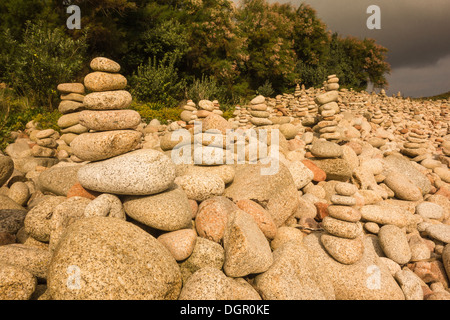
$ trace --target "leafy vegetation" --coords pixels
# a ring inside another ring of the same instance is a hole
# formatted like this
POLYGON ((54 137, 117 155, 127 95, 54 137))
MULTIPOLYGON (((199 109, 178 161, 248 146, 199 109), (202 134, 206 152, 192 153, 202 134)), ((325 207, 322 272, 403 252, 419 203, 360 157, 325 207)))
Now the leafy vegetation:
MULTIPOLYGON (((297 7, 289 4, 270 3, 266 0, 242 0, 238 6, 232 0, 70 0, 71 4, 78 5, 81 10, 81 30, 67 30, 66 25, 66 2, 53 0, 3 0, 0 4, 0 80, 13 90, 15 102, 27 97, 30 109, 51 112, 56 109, 58 98, 55 88, 59 83, 80 81, 89 71, 89 62, 95 56, 105 56, 119 62, 122 68, 121 73, 129 79, 129 89, 142 107, 141 111, 147 118, 152 115, 149 108, 161 116, 171 112, 161 110, 176 107, 182 99, 218 99, 229 116, 234 106, 250 100, 256 93, 270 96, 293 91, 297 83, 319 87, 329 74, 337 74, 342 87, 364 90, 370 82, 378 88, 387 87, 386 75, 391 70, 386 58, 387 49, 370 39, 359 39, 330 32, 311 6, 303 4, 297 7)), ((11 108, 9 114, 13 119, 6 126, 11 126, 21 109, 11 108)))

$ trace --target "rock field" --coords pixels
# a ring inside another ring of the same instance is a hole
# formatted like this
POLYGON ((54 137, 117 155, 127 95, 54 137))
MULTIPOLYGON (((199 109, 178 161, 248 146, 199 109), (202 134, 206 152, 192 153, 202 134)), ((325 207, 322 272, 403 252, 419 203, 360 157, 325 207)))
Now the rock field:
POLYGON ((181 121, 170 121, 165 126, 155 119, 148 124, 143 122, 136 111, 129 109, 132 99, 118 63, 106 58, 94 58, 83 83, 58 84, 61 95, 59 130, 41 129, 38 123, 30 121, 24 131, 11 133, 15 141, 0 153, 0 300, 120 300, 124 299, 163 300, 450 300, 450 101, 420 101, 402 97, 340 89, 338 77, 330 75, 321 89, 297 87, 294 93, 270 98, 256 96, 247 106, 238 106, 230 120, 224 118, 218 101, 187 101, 182 107, 181 121))

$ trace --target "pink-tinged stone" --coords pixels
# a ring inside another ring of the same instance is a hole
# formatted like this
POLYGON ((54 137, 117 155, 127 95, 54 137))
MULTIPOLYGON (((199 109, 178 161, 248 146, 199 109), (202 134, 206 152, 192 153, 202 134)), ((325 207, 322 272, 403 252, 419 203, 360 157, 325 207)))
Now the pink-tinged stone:
POLYGON ((229 215, 239 208, 230 200, 221 196, 216 196, 202 202, 199 206, 195 222, 198 235, 205 238, 219 243, 223 238, 229 215))
POLYGON ((261 230, 268 239, 273 239, 277 233, 277 227, 268 211, 261 206, 257 203, 251 200, 247 199, 242 199, 244 200, 239 200, 236 204, 240 209, 251 215, 261 230))
POLYGON ((182 229, 179 230, 163 234, 157 238, 169 251, 177 261, 186 260, 191 254, 195 246, 197 238, 197 233, 192 229, 182 229))

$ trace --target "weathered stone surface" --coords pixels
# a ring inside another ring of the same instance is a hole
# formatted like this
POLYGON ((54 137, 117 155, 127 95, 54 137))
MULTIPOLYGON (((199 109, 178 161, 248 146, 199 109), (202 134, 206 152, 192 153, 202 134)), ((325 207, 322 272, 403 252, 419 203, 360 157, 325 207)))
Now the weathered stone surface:
POLYGON ((405 232, 398 227, 394 225, 386 225, 382 227, 378 233, 380 244, 386 256, 401 265, 405 264, 409 262, 411 258, 411 252, 405 232))
POLYGON ((139 143, 142 136, 141 132, 130 130, 117 130, 115 131, 110 131, 91 133, 85 133, 80 135, 73 140, 70 145, 72 149, 73 154, 84 161, 96 161, 108 159, 120 155, 124 154, 135 149, 139 143))
POLYGON ((168 157, 161 152, 155 150, 146 149, 139 150, 100 162, 87 164, 80 169, 78 173, 79 182, 87 189, 105 193, 128 195, 149 195, 161 192, 168 189, 175 179, 175 166, 168 157))
POLYGON ((226 189, 224 195, 236 202, 243 199, 250 199, 262 205, 271 215, 277 227, 281 226, 295 211, 299 203, 297 190, 292 177, 287 167, 280 162, 278 170, 273 174, 267 174, 265 170, 271 173, 270 165, 252 164, 237 165, 235 178, 231 184, 226 189))
POLYGON ((0 263, 0 300, 29 300, 31 296, 35 290, 37 285, 37 281, 35 277, 29 272, 21 267, 0 263))
POLYGON ((219 243, 222 241, 225 231, 227 225, 228 217, 231 213, 239 208, 230 200, 222 196, 215 196, 203 201, 202 201, 198 209, 195 221, 195 225, 199 236, 213 241, 219 243))
POLYGON ((25 230, 30 236, 39 241, 44 242, 50 242, 51 226, 51 220, 53 213, 54 208, 61 203, 67 199, 61 196, 47 196, 29 211, 25 218, 24 223, 25 230))
POLYGON ((184 284, 190 276, 198 270, 207 267, 212 267, 222 271, 223 264, 225 259, 225 255, 223 247, 219 244, 213 241, 201 237, 197 237, 196 241, 195 246, 190 256, 185 260, 179 263, 183 281, 184 284))
POLYGON ((131 105, 132 101, 132 96, 128 91, 124 90, 118 90, 116 91, 112 91, 94 92, 89 94, 84 97, 83 104, 84 109, 89 110, 111 110, 126 109, 131 105))
POLYGON ((334 290, 330 282, 321 281, 313 271, 314 266, 309 262, 309 254, 306 247, 299 241, 288 241, 273 252, 274 262, 267 271, 256 276, 254 284, 261 296, 265 300, 335 300, 334 290))
POLYGON ((54 299, 59 300, 120 300, 124 299, 147 300, 177 299, 181 289, 181 276, 179 268, 175 260, 165 247, 149 234, 138 227, 122 220, 105 217, 95 217, 80 220, 70 226, 58 246, 53 256, 49 271, 47 282, 49 295, 54 299), (68 283, 68 271, 75 277, 68 283), (82 278, 76 279, 77 273, 82 278))
POLYGON ((238 209, 229 216, 223 242, 224 243, 225 255, 224 270, 225 274, 231 277, 240 277, 255 273, 260 273, 265 271, 269 268, 273 261, 272 253, 268 241, 251 216, 243 211, 238 209))
POLYGON ((357 262, 362 258, 364 251, 364 244, 360 237, 353 239, 348 239, 334 236, 326 234, 323 234, 320 239, 327 252, 335 259, 339 262, 348 265, 353 264, 357 262))
POLYGON ((84 79, 84 84, 86 88, 91 91, 97 92, 102 91, 123 90, 127 85, 127 81, 125 77, 119 74, 114 74, 103 72, 96 71, 98 72, 89 73, 84 79))
POLYGON ((92 60, 90 64, 90 68, 95 71, 100 71, 107 72, 116 73, 120 71, 120 65, 116 62, 110 59, 103 57, 97 57, 92 60))
POLYGON ((172 188, 160 193, 148 196, 133 196, 125 197, 123 204, 125 212, 134 219, 146 225, 159 230, 168 231, 178 230, 189 226, 192 219, 191 207, 186 194, 181 188, 172 188))
POLYGON ((0 187, 7 182, 8 178, 9 179, 13 173, 14 169, 14 163, 11 157, 5 156, 0 155, 0 187))
POLYGON ((243 279, 227 277, 223 272, 218 269, 210 267, 206 267, 197 271, 186 281, 180 294, 179 300, 261 300, 259 295, 252 286, 243 279))
POLYGON ((85 92, 85 88, 83 84, 81 83, 62 83, 64 84, 59 84, 56 89, 62 93, 73 93, 84 94, 85 92))
POLYGON ((10 245, 0 246, 0 264, 7 264, 17 266, 22 268, 26 270, 32 274, 36 277, 40 279, 46 279, 48 269, 52 255, 48 250, 32 247, 21 244, 8 244, 10 245))
POLYGON ((91 130, 100 131, 120 130, 131 129, 135 129, 141 122, 141 118, 138 112, 131 110, 112 110, 108 111, 82 111, 79 116, 79 120, 81 125, 91 130))
POLYGON ((337 158, 335 159, 311 159, 313 163, 325 172, 328 180, 336 180, 346 182, 351 178, 352 174, 352 170, 349 164, 346 160, 337 158))
POLYGON ((183 229, 175 231, 166 233, 158 237, 157 240, 161 242, 169 251, 172 255, 177 261, 181 261, 187 259, 191 254, 195 246, 197 238, 197 233, 192 229, 183 229))
POLYGON ((328 284, 332 286, 337 300, 403 300, 404 296, 402 291, 385 265, 381 262, 369 237, 364 238, 364 253, 362 258, 356 263, 349 265, 345 265, 338 262, 327 253, 320 243, 320 233, 312 233, 304 238, 303 242, 308 250, 309 265, 313 268, 314 273, 318 278, 317 283, 328 284))
POLYGON ((86 207, 84 213, 84 217, 94 217, 98 216, 103 217, 109 217, 121 219, 125 220, 126 218, 125 212, 123 208, 123 205, 120 199, 115 195, 104 193, 93 199, 86 207))
POLYGON ((328 141, 324 140, 315 140, 312 145, 311 149, 310 150, 313 155, 314 156, 320 158, 337 158, 342 156, 343 155, 343 151, 341 146, 333 142, 328 141))
POLYGON ((50 192, 56 195, 61 196, 66 196, 71 187, 78 181, 77 175, 81 165, 69 165, 67 166, 54 166, 48 169, 43 171, 39 176, 38 181, 38 185, 39 189, 43 192, 50 192))
POLYGON ((362 207, 360 211, 362 219, 384 225, 389 224, 394 225, 401 228, 406 226, 408 223, 408 214, 403 209, 396 206, 391 206, 387 205, 383 206, 377 205, 367 205, 362 207))
POLYGON ((189 199, 198 201, 202 201, 207 199, 211 197, 218 196, 222 195, 225 189, 225 184, 223 180, 216 174, 211 174, 205 173, 201 175, 194 175, 190 174, 181 176, 175 178, 175 183, 181 187, 186 193, 189 199))

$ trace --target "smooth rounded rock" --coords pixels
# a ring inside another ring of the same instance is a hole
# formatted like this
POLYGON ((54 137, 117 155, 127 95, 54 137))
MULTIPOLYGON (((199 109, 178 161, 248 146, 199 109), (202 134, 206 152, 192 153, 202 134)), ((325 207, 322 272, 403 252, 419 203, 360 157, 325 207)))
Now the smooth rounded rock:
POLYGON ((177 299, 181 290, 181 274, 176 261, 165 247, 152 236, 138 227, 122 220, 105 217, 95 217, 80 220, 70 226, 55 251, 49 269, 47 284, 50 297, 56 300, 122 300, 126 299, 141 300, 170 300, 177 299))
POLYGON ((116 62, 110 59, 103 57, 95 57, 90 63, 90 68, 95 71, 100 71, 107 72, 116 73, 120 71, 120 65, 116 62))
POLYGON ((119 130, 115 131, 110 131, 91 133, 85 133, 80 135, 73 140, 70 145, 72 149, 73 154, 84 161, 96 161, 108 159, 129 152, 136 148, 139 143, 142 136, 141 132, 129 130, 119 130))
POLYGON ((187 259, 191 254, 195 246, 197 238, 197 234, 195 230, 189 229, 183 229, 175 231, 166 233, 158 237, 157 240, 161 242, 170 252, 177 261, 181 261, 187 259))
POLYGON ((405 232, 398 227, 393 225, 386 225, 381 227, 378 235, 381 247, 388 258, 389 258, 401 265, 405 264, 409 262, 411 258, 411 252, 405 232))
POLYGON ((322 225, 325 230, 331 234, 336 236, 350 239, 354 239, 362 233, 362 229, 360 224, 343 221, 326 216, 322 221, 322 225))
POLYGON ((11 157, 7 156, 4 156, 0 155, 0 187, 7 182, 9 178, 10 178, 14 171, 14 163, 11 157))
POLYGON ((131 105, 132 101, 132 96, 128 91, 124 90, 117 90, 115 91, 94 92, 85 96, 83 102, 84 109, 91 110, 111 110, 126 109, 131 105))
POLYGON ((120 130, 131 129, 135 129, 141 122, 141 118, 138 112, 131 110, 112 110, 108 111, 82 111, 79 116, 79 120, 81 125, 91 130, 100 131, 120 130))
POLYGON ((96 71, 98 72, 89 73, 84 79, 84 84, 86 88, 91 91, 97 92, 102 91, 123 90, 127 85, 127 81, 125 77, 119 74, 115 74, 96 71))
POLYGON ((326 234, 323 234, 320 239, 327 252, 336 260, 341 263, 348 265, 353 264, 357 262, 362 258, 364 251, 364 244, 360 237, 353 239, 347 239, 326 234))
POLYGON ((316 157, 321 158, 337 158, 341 157, 343 153, 342 148, 341 146, 333 142, 328 141, 324 140, 315 140, 312 145, 311 149, 310 150, 312 154, 316 157))
POLYGON ((127 195, 149 195, 161 192, 168 189, 175 179, 175 166, 171 160, 161 152, 149 149, 144 149, 131 152, 114 158, 99 162, 85 165, 78 171, 78 177, 79 181, 84 188, 104 193, 127 195))
POLYGON ((172 188, 160 193, 148 196, 135 196, 125 197, 123 203, 124 209, 127 215, 140 222, 155 229, 166 231, 172 231, 184 228, 190 225, 192 218, 191 207, 186 194, 181 188, 172 188))

